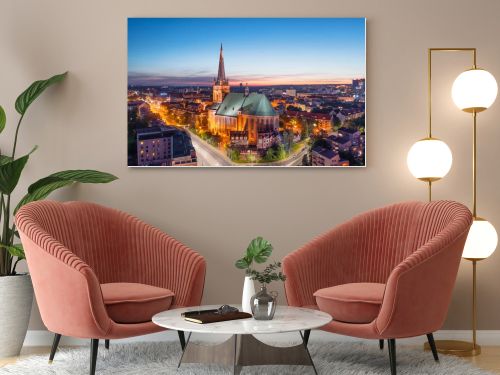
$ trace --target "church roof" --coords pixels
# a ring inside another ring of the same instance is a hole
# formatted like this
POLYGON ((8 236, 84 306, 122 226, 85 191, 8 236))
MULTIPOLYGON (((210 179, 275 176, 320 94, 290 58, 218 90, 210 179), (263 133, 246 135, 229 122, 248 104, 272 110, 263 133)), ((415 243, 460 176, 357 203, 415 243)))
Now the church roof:
POLYGON ((275 116, 276 113, 268 99, 264 94, 254 93, 247 95, 243 93, 228 93, 224 98, 223 102, 220 105, 216 112, 216 115, 236 117, 240 111, 244 114, 256 116, 275 116))

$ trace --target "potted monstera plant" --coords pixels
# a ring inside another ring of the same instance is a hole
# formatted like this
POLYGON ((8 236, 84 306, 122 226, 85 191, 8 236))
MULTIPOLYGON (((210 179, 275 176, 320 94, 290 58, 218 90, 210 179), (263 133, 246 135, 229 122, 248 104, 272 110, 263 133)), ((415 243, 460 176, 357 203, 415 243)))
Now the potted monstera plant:
MULTIPOLYGON (((24 259, 24 252, 14 223, 13 216, 22 205, 45 198, 53 191, 77 182, 84 183, 107 183, 117 179, 113 175, 93 170, 67 170, 54 173, 31 184, 25 194, 19 202, 12 202, 12 195, 18 184, 24 168, 35 150, 36 146, 27 154, 20 156, 16 155, 19 133, 23 120, 30 105, 49 87, 64 80, 68 73, 63 73, 44 80, 36 81, 20 94, 15 103, 15 108, 19 115, 11 152, 7 153, 3 152, 0 156, 0 334, 0 357, 14 356, 19 354, 26 334, 30 316, 33 296, 33 290, 29 274, 16 272, 18 263, 24 259)), ((0 133, 6 128, 6 115, 4 110, 0 105, 0 133)))
POLYGON ((260 264, 266 262, 273 250, 273 247, 271 243, 260 236, 253 239, 249 244, 243 257, 235 262, 236 268, 245 270, 245 276, 242 295, 242 310, 245 312, 252 313, 250 302, 253 295, 255 295, 254 276, 252 273, 252 266, 254 262, 260 264))

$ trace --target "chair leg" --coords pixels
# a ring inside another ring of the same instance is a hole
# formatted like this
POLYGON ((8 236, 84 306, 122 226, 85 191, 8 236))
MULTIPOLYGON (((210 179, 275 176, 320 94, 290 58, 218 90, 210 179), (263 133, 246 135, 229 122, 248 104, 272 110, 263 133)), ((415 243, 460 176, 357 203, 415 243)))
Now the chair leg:
POLYGON ((379 340, 379 346, 380 350, 383 350, 384 346, 384 340, 379 340))
POLYGON ((439 360, 439 358, 435 342, 432 333, 428 333, 427 336, 428 342, 430 347, 435 361, 438 362, 439 360))
POLYGON ((306 347, 308 344, 309 339, 311 331, 310 329, 306 330, 304 332, 303 340, 306 347))
POLYGON ((390 363, 391 375, 396 375, 396 350, 395 339, 389 339, 388 342, 389 355, 390 359, 390 363))
POLYGON ((49 357, 49 364, 51 364, 52 363, 56 352, 60 341, 61 335, 56 333, 54 336, 53 343, 51 349, 51 351, 49 357))
POLYGON ((181 331, 179 330, 177 331, 181 347, 182 350, 184 350, 186 345, 184 331, 181 331))
POLYGON ((109 338, 108 340, 107 338, 105 341, 105 349, 109 350, 110 342, 109 338))
POLYGON ((91 341, 90 370, 89 374, 91 375, 95 375, 96 365, 97 355, 98 351, 99 339, 92 339, 91 341))

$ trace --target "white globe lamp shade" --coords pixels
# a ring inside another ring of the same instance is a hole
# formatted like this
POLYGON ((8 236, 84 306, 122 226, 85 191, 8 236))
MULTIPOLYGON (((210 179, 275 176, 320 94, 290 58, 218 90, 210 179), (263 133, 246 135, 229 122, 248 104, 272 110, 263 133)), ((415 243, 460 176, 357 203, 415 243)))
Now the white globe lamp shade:
POLYGON ((471 69, 460 74, 455 80, 452 87, 452 98, 456 106, 462 110, 468 112, 480 112, 485 110, 493 104, 497 96, 498 90, 497 82, 492 74, 482 69, 471 69))
POLYGON ((463 258, 470 259, 484 259, 489 257, 496 249, 498 241, 498 235, 493 225, 487 220, 477 217, 479 218, 474 218, 473 223, 469 231, 462 256, 463 258))
POLYGON ((441 140, 433 138, 427 138, 416 142, 410 149, 407 156, 407 164, 410 171, 415 178, 425 181, 436 181, 444 177, 450 171, 452 164, 452 154, 450 148, 441 140))

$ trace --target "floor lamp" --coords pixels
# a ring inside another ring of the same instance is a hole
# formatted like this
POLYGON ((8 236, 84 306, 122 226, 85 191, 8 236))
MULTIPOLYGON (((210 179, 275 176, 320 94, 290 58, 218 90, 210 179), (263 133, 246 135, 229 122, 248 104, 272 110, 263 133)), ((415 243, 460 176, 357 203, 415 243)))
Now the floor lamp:
MULTIPOLYGON (((480 354, 481 349, 476 341, 477 303, 476 280, 476 271, 477 261, 485 259, 491 255, 496 248, 498 240, 496 231, 492 224, 477 215, 477 113, 484 111, 492 105, 496 99, 498 88, 495 78, 488 72, 476 66, 477 52, 475 48, 430 48, 428 52, 428 100, 429 122, 429 137, 414 144, 408 154, 407 160, 409 169, 415 177, 428 182, 429 190, 429 202, 432 197, 431 191, 433 182, 445 176, 451 167, 451 152, 444 142, 440 144, 435 143, 432 147, 428 146, 430 141, 438 142, 431 137, 432 119, 431 83, 432 79, 432 52, 472 52, 473 63, 472 68, 465 71, 456 78, 452 88, 452 98, 457 107, 463 111, 472 114, 473 124, 472 170, 473 200, 473 206, 472 211, 474 220, 468 235, 462 257, 472 262, 473 269, 472 302, 472 343, 454 340, 437 340, 436 345, 439 353, 461 356, 472 356, 480 354), (441 176, 430 176, 430 171, 434 171, 434 175, 438 175, 435 171, 440 172, 441 176), (427 143, 424 148, 421 143, 427 143)), ((425 344, 425 349, 429 350, 429 345, 425 344)))

